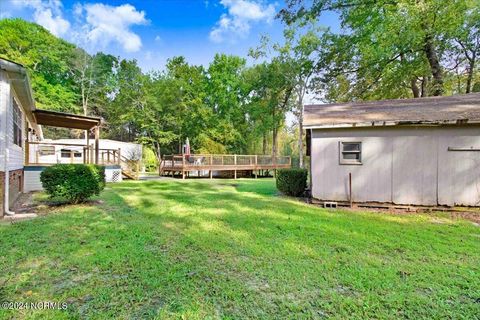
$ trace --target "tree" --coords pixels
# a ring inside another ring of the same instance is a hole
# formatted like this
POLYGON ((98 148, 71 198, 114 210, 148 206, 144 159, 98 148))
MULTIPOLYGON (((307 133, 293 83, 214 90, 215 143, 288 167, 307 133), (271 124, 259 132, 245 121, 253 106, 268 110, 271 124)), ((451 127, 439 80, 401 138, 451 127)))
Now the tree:
POLYGON ((474 77, 477 67, 477 60, 480 55, 480 7, 476 7, 469 11, 468 12, 466 18, 462 26, 458 29, 453 41, 453 48, 451 52, 454 54, 456 53, 464 58, 460 60, 460 64, 464 61, 466 65, 464 68, 467 74, 465 88, 465 93, 472 93, 474 77))
POLYGON ((269 62, 260 63, 253 67, 247 72, 246 77, 250 85, 249 102, 249 113, 257 126, 260 125, 264 132, 269 129, 272 134, 272 158, 278 156, 278 133, 285 121, 285 114, 292 109, 294 100, 294 88, 291 82, 284 76, 290 66, 286 64, 280 59, 276 58, 269 62))
POLYGON ((32 80, 32 86, 35 93, 35 98, 37 105, 41 108, 59 111, 70 112, 77 112, 79 109, 77 101, 79 97, 72 71, 75 58, 75 46, 50 34, 47 30, 36 24, 25 21, 21 19, 2 19, 0 22, 0 57, 6 58, 21 64, 26 67, 32 80))
POLYGON ((339 13, 344 33, 330 37, 332 53, 329 57, 333 63, 327 78, 335 78, 343 74, 347 76, 353 84, 351 88, 353 98, 369 99, 387 96, 404 95, 398 88, 408 87, 411 91, 410 95, 416 97, 430 95, 440 95, 444 93, 445 70, 446 60, 444 55, 448 41, 463 24, 469 11, 477 5, 475 0, 464 0, 447 2, 440 0, 397 0, 393 1, 387 0, 378 1, 364 0, 357 1, 335 0, 314 0, 308 3, 300 0, 288 0, 286 8, 279 13, 282 19, 289 24, 310 19, 315 19, 323 12, 330 10, 339 13), (338 61, 345 56, 338 48, 342 48, 351 54, 347 61, 338 61))

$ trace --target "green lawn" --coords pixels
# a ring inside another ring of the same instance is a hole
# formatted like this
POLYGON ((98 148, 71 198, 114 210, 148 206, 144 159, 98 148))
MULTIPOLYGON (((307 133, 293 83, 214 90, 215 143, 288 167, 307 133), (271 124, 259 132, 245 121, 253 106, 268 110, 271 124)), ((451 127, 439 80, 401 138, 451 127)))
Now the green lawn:
POLYGON ((69 304, 66 311, 0 311, 0 318, 57 319, 146 319, 150 318, 211 319, 267 318, 284 319, 339 318, 478 319, 480 312, 480 229, 470 222, 437 215, 399 215, 329 211, 276 195, 273 179, 253 180, 205 180, 126 182, 108 185, 97 204, 58 208, 47 216, 11 225, 0 225, 0 301, 64 301, 69 304))

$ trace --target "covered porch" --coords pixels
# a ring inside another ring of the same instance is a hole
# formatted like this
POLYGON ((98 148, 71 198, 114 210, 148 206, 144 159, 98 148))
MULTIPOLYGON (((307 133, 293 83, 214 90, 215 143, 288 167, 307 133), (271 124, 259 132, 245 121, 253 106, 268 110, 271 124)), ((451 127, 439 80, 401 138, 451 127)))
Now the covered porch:
MULTIPOLYGON (((101 156, 101 151, 99 147, 100 127, 102 123, 102 119, 98 117, 83 116, 65 113, 36 109, 33 113, 35 121, 38 125, 64 128, 83 130, 86 132, 85 144, 61 144, 40 140, 30 140, 28 134, 25 146, 25 166, 36 165, 50 165, 58 163, 84 163, 103 164, 100 162, 101 156), (93 133, 93 141, 90 140, 93 133)), ((118 150, 102 150, 108 153, 110 160, 110 153, 112 153, 112 161, 120 157, 114 153, 118 150)))

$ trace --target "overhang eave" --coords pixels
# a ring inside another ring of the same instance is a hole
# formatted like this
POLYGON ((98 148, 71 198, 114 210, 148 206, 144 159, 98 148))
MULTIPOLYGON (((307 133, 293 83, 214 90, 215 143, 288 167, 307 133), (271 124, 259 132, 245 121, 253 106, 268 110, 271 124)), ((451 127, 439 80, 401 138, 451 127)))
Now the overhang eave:
POLYGON ((90 130, 101 125, 101 118, 95 117, 91 117, 78 115, 59 112, 36 109, 33 112, 37 124, 47 126, 60 127, 74 129, 86 130, 90 130))

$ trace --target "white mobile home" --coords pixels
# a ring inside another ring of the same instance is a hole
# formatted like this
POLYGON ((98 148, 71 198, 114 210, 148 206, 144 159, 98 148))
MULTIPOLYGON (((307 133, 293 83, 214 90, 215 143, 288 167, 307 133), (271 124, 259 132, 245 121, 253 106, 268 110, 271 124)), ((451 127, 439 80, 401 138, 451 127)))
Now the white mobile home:
MULTIPOLYGON (((42 139, 42 145, 30 150, 31 158, 35 159, 35 162, 41 164, 66 163, 84 163, 85 143, 85 139, 58 139, 54 140, 50 139, 42 139)), ((112 162, 114 155, 112 151, 115 150, 115 157, 118 151, 119 157, 125 161, 133 160, 134 161, 142 159, 142 145, 135 143, 125 142, 107 139, 99 139, 100 162, 112 162)))
POLYGON ((311 191, 314 198, 325 201, 378 202, 411 205, 453 205, 480 206, 480 93, 465 95, 399 100, 305 106, 305 118, 304 125, 307 132, 307 147, 311 161, 311 191))
POLYGON ((40 155, 46 155, 53 150, 59 148, 61 157, 62 150, 68 150, 75 163, 92 163, 105 166, 106 181, 118 181, 122 180, 122 174, 131 178, 138 178, 138 168, 139 162, 138 145, 131 148, 119 143, 106 140, 104 149, 99 138, 102 121, 99 117, 90 117, 36 109, 33 95, 26 70, 22 65, 5 59, 0 59, 0 218, 5 214, 9 215, 13 214, 12 209, 16 200, 21 193, 41 189, 40 174, 47 166, 58 163, 55 157, 52 162, 40 163, 40 155), (42 126, 50 126, 84 130, 87 134, 87 141, 83 140, 79 143, 69 143, 60 141, 54 142, 44 141, 42 133, 42 126), (79 156, 75 148, 83 151, 79 156), (123 148, 125 153, 120 153, 123 148), (114 146, 114 150, 108 147, 114 146))
POLYGON ((35 141, 41 139, 41 130, 37 124, 33 115, 34 105, 33 97, 26 73, 25 69, 20 65, 4 59, 0 59, 0 218, 6 213, 10 213, 10 208, 23 190, 24 176, 24 156, 25 140, 35 141))

